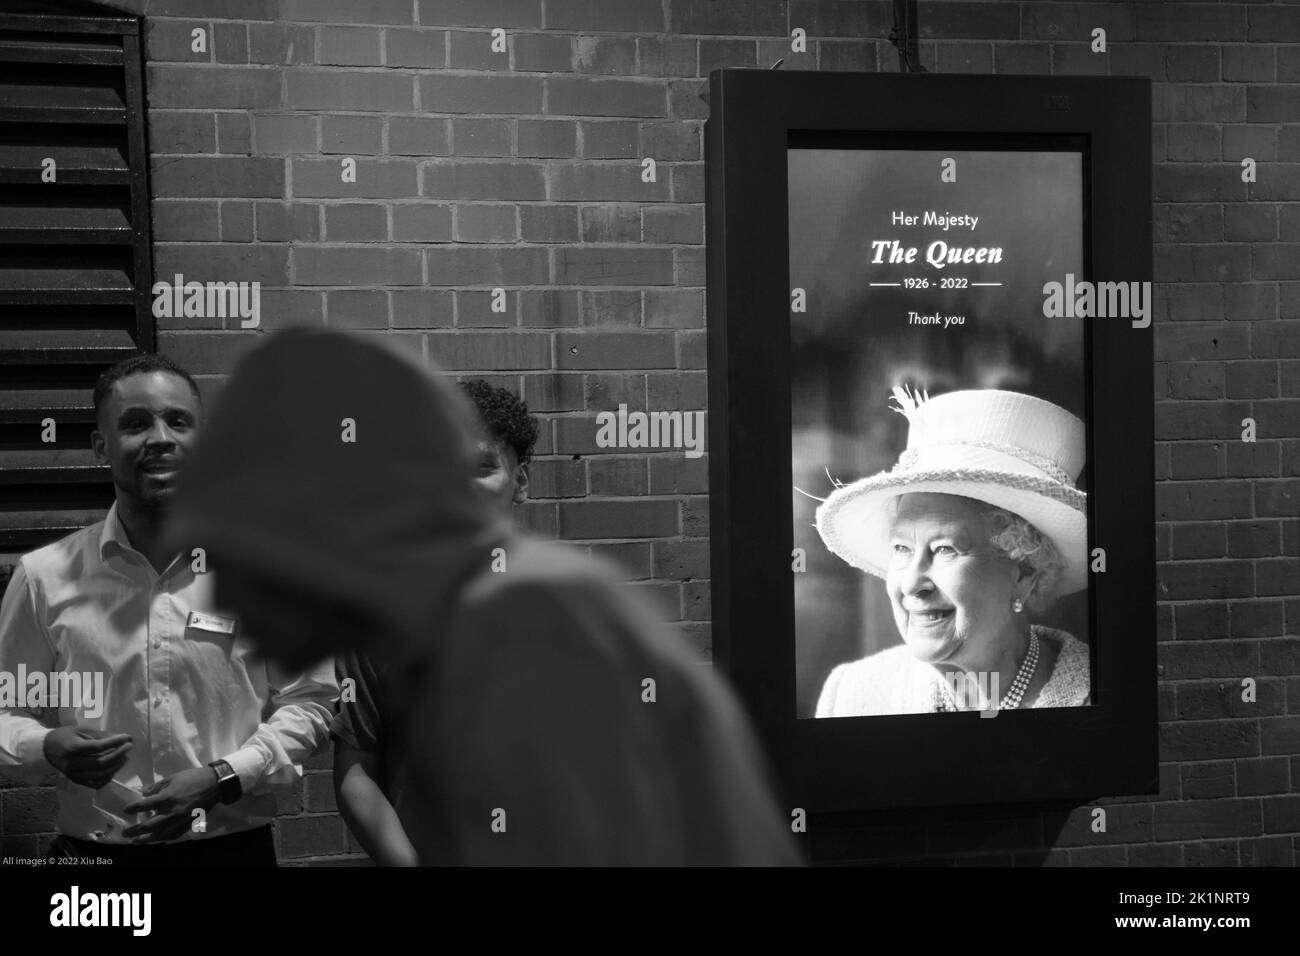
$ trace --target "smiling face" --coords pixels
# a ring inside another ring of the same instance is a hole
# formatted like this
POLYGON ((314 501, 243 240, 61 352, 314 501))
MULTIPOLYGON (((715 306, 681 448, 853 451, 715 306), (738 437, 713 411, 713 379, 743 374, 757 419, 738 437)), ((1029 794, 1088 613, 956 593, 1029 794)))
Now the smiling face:
POLYGON ((997 658, 1004 643, 1017 633, 1012 606, 1021 570, 991 545, 985 507, 971 499, 951 495, 919 494, 901 495, 891 531, 890 562, 885 579, 897 626, 910 651, 922 661, 978 668, 997 658))
POLYGON ((92 432, 92 448, 99 460, 108 464, 118 496, 126 498, 146 509, 162 507, 173 498, 180 475, 197 434, 201 413, 200 402, 184 379, 170 372, 152 371, 129 375, 115 382, 99 413, 96 431, 92 432))

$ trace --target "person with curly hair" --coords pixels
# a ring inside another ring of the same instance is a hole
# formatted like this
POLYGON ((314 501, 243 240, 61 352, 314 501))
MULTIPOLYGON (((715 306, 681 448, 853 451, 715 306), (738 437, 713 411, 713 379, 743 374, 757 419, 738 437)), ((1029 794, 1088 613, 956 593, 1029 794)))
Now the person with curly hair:
MULTIPOLYGON (((341 700, 332 730, 334 735, 334 782, 337 802, 343 818, 366 852, 380 865, 398 866, 417 865, 417 855, 397 815, 396 805, 402 788, 393 757, 391 728, 399 718, 399 704, 407 695, 399 674, 379 664, 371 654, 350 650, 337 656, 337 675, 348 699, 341 700)), ((530 458, 538 436, 538 426, 521 397, 508 390, 479 379, 459 383, 462 391, 471 400, 478 414, 473 487, 495 515, 509 520, 514 507, 527 500, 530 458)))

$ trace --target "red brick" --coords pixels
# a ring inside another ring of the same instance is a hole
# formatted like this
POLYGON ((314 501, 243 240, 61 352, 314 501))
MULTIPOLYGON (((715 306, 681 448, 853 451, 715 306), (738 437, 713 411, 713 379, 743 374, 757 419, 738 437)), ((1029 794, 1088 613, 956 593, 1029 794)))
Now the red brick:
POLYGON ((383 120, 379 117, 344 115, 327 115, 322 118, 321 141, 321 153, 351 156, 380 154, 383 150, 383 120))
POLYGON ((1215 438, 1239 440, 1243 429, 1242 420, 1250 415, 1249 403, 1224 401, 1214 402, 1156 402, 1156 437, 1160 439, 1200 439, 1215 438))
POLYGON ((1190 41, 1228 40, 1245 40, 1245 23, 1240 8, 1228 8, 1212 3, 1163 3, 1154 5, 1139 5, 1135 11, 1135 37, 1140 40, 1190 41))
POLYGON ((325 207, 325 240, 331 242, 369 242, 386 240, 388 232, 386 206, 376 203, 346 203, 325 207))
POLYGON ((681 119, 707 119, 709 110, 706 102, 700 96, 707 93, 708 86, 706 81, 683 80, 669 83, 669 115, 681 119))
POLYGON ((237 22, 216 22, 212 47, 216 61, 220 63, 241 64, 249 64, 249 49, 248 24, 237 22))
POLYGON ((208 374, 228 374, 247 351, 264 340, 260 334, 240 331, 225 332, 163 332, 159 334, 158 351, 195 375, 208 374))
POLYGON ((571 121, 541 120, 519 120, 517 132, 517 149, 519 157, 572 157, 577 155, 577 124, 571 121))
POLYGON ((1222 321, 1225 317, 1224 286, 1212 283, 1163 283, 1153 287, 1154 313, 1157 320, 1182 321, 1222 321))
POLYGON ((150 17, 145 22, 145 51, 148 62, 170 61, 175 62, 212 62, 214 39, 211 22, 206 20, 175 20, 150 17), (193 33, 195 29, 203 30, 204 52, 194 52, 193 33))
POLYGON ((292 240, 309 241, 319 240, 321 235, 320 218, 320 207, 316 204, 265 202, 255 204, 255 224, 256 236, 259 241, 283 242, 292 240))
POLYGON ((384 33, 384 45, 385 63, 390 66, 439 69, 446 66, 446 32, 438 30, 406 29, 386 29, 384 33))
POLYGON ((603 332, 561 332, 556 335, 556 369, 636 369, 669 368, 674 365, 672 333, 629 332, 625 333, 603 332))
POLYGON ((570 248, 558 248, 555 258, 555 282, 566 285, 664 285, 673 283, 673 266, 671 250, 660 248, 570 248))
POLYGON ((1255 483, 1255 514, 1259 517, 1277 517, 1290 518, 1300 514, 1300 479, 1284 479, 1277 481, 1263 481, 1255 483))
POLYGON ((1226 553, 1226 534, 1224 522, 1202 522, 1200 523, 1180 523, 1172 526, 1172 556, 1174 560, 1201 558, 1223 558, 1226 553))
POLYGON ((448 248, 430 247, 425 250, 428 270, 428 284, 438 286, 470 286, 510 287, 545 284, 549 279, 547 252, 543 248, 487 248, 465 247, 448 248))
POLYGON ((392 224, 392 239, 401 242, 442 242, 451 241, 453 237, 453 215, 451 206, 426 203, 400 203, 391 206, 392 224))
POLYGON ((418 285, 422 281, 419 251, 413 249, 354 246, 346 247, 317 247, 301 246, 293 250, 295 280, 298 284, 327 286, 348 285, 418 285))
POLYGON ((1200 760, 1237 757, 1254 757, 1259 755, 1259 731, 1257 722, 1247 720, 1183 721, 1161 725, 1159 730, 1161 758, 1173 760, 1200 760))
POLYGON ((153 204, 153 238, 155 242, 178 241, 209 241, 219 238, 217 202, 179 201, 156 200, 153 204))
POLYGON ((542 206, 520 205, 521 238, 526 242, 541 242, 554 243, 577 242, 579 234, 579 215, 577 206, 550 205, 542 206))
POLYGON ((696 494, 706 494, 708 490, 708 462, 706 457, 691 459, 675 456, 651 456, 649 460, 650 466, 650 493, 657 495, 696 494))
MULTIPOLYGON (((993 58, 992 45, 988 43, 945 43, 938 48, 940 72, 987 74, 993 72, 993 58)), ((1077 71, 1067 70, 1072 73, 1077 71)))
POLYGON ((1262 597, 1267 596, 1290 596, 1300 590, 1300 558, 1288 558, 1263 559, 1256 562, 1256 570, 1257 594, 1262 597))
POLYGON ((550 183, 550 198, 557 201, 618 202, 649 202, 669 199, 669 180, 661 175, 656 182, 646 183, 641 180, 642 172, 640 163, 578 163, 552 166, 548 172, 550 183))
POLYGON ((637 38, 637 43, 641 74, 648 76, 698 76, 698 41, 679 37, 642 37, 637 38))
POLYGON ((1224 367, 1222 363, 1177 363, 1169 366, 1169 397, 1183 399, 1216 399, 1224 397, 1224 367))
POLYGON ((393 328, 428 328, 449 327, 453 326, 454 306, 453 292, 442 290, 419 289, 415 290, 394 290, 389 293, 393 328))
POLYGON ((221 231, 221 240, 228 242, 252 242, 254 237, 253 202, 233 202, 227 201, 220 204, 221 231))
POLYGON ((210 153, 216 151, 215 115, 211 113, 181 112, 154 109, 149 110, 149 144, 151 153, 210 153))
POLYGON ((1227 207, 1224 212, 1224 236, 1229 240, 1274 240, 1277 236, 1277 212, 1275 206, 1262 204, 1242 204, 1227 207))
POLYGON ((321 326, 324 322, 324 293, 312 290, 285 290, 263 289, 260 294, 261 328, 268 330, 301 325, 321 326))
POLYGON ((647 208, 642 211, 643 237, 647 243, 659 243, 674 244, 678 243, 701 244, 704 240, 704 227, 703 208, 699 206, 675 207, 660 206, 647 208))
POLYGON ((1253 354, 1260 358, 1300 358, 1300 322, 1288 321, 1257 322, 1252 326, 1253 354))
POLYGON ((1215 281, 1219 282, 1243 280, 1258 276, 1252 274, 1251 251, 1248 247, 1233 245, 1213 245, 1165 244, 1155 246, 1154 278, 1156 282, 1171 281, 1215 281))
MULTIPOLYGON (((1245 690, 1243 679, 1255 679, 1251 674, 1238 674, 1224 680, 1198 681, 1179 681, 1177 685, 1177 720, 1194 720, 1228 718, 1249 718, 1285 714, 1285 693, 1284 682, 1280 680, 1268 680, 1256 681, 1254 701, 1242 700, 1245 690)), ((1184 778, 1184 795, 1188 789, 1184 778)))
POLYGON ((1214 162, 1219 159, 1221 152, 1220 130, 1218 126, 1191 124, 1172 124, 1167 127, 1167 159, 1176 162, 1214 162))
POLYGON ((1233 602, 1229 607, 1231 618, 1231 635, 1234 639, 1241 638, 1254 638, 1280 636, 1283 632, 1283 601, 1253 601, 1233 602))
POLYGON ((510 71, 511 49, 514 41, 507 35, 506 49, 500 51, 490 31, 450 31, 448 42, 448 65, 451 69, 482 71, 510 71))
POLYGON ((461 156, 510 157, 512 150, 512 129, 509 121, 496 119, 454 119, 452 123, 453 155, 461 156))
POLYGON ((580 213, 581 239, 586 243, 635 243, 641 240, 641 220, 639 207, 619 205, 582 206, 580 213))
POLYGON ((646 538, 670 536, 678 533, 678 513, 677 502, 672 500, 637 500, 624 502, 602 501, 563 502, 559 505, 560 531, 562 537, 569 539, 646 538))
POLYGON ((419 90, 421 109, 426 112, 437 113, 513 114, 534 115, 542 112, 543 78, 528 76, 451 76, 443 74, 419 76, 419 90))
POLYGON ((265 245, 229 245, 198 243, 177 244, 157 243, 154 251, 155 275, 169 277, 175 273, 182 273, 188 281, 257 281, 267 286, 283 286, 288 284, 288 250, 282 247, 265 245))
POLYGON ((590 494, 594 497, 624 497, 645 495, 647 491, 646 462, 645 457, 608 457, 602 456, 590 458, 589 465, 591 488, 590 494))
POLYGON ((585 409, 595 412, 616 410, 619 405, 627 405, 631 411, 647 411, 646 396, 646 376, 639 374, 616 373, 614 374, 589 374, 584 377, 585 409))
POLYGON ((1227 545, 1227 553, 1230 558, 1255 557, 1277 555, 1281 553, 1281 523, 1276 521, 1229 522, 1226 527, 1227 545))
MULTIPOLYGON (((817 68, 828 71, 877 72, 876 50, 874 43, 863 41, 830 41, 822 40, 817 43, 817 68)), ((1018 69, 1018 65, 1026 65, 1033 55, 1032 50, 1027 57, 1017 58, 1014 54, 1008 55, 1001 50, 995 54, 999 57, 996 73, 1035 72, 1039 70, 1018 69)), ((1045 67, 1041 72, 1050 72, 1050 67, 1045 67)))
POLYGON ((257 151, 262 154, 278 154, 315 152, 318 147, 318 118, 314 116, 271 113, 253 116, 253 130, 257 151))
POLYGON ((517 295, 507 294, 505 300, 505 312, 494 312, 492 306, 494 297, 492 291, 460 291, 455 294, 456 302, 456 326, 463 328, 514 327, 517 323, 517 295))
POLYGON ((685 369, 703 369, 707 366, 706 334, 702 331, 683 331, 678 334, 678 367, 685 369))
POLYGON ((1261 720, 1261 748, 1264 755, 1290 755, 1300 752, 1300 716, 1289 716, 1285 717, 1268 717, 1261 720))
POLYGON ((581 293, 580 325, 588 327, 629 327, 636 328, 642 325, 643 309, 641 292, 633 290, 591 291, 585 290, 581 293))
POLYGON ((620 74, 636 74, 636 42, 634 37, 579 36, 576 41, 574 62, 578 71, 589 74, 615 75, 620 74))
POLYGON ((516 210, 513 205, 493 204, 456 205, 456 240, 463 242, 497 243, 517 241, 518 231, 516 210))
POLYGON ((147 99, 150 112, 171 107, 213 109, 261 109, 280 106, 281 74, 276 70, 248 67, 149 64, 147 68, 147 99))
POLYGON ((1235 442, 1228 444, 1227 475, 1233 477, 1279 476, 1280 472, 1280 446, 1278 442, 1272 441, 1260 442, 1235 442))
MULTIPOLYGON (((1156 201, 1193 202, 1212 202, 1239 199, 1241 195, 1240 170, 1220 163, 1212 165, 1180 164, 1157 164, 1154 169, 1153 194, 1156 201)), ((1169 238, 1183 238, 1170 233, 1169 238)))
POLYGON ((1245 121, 1258 121, 1248 115, 1248 95, 1245 87, 1216 85, 1181 85, 1158 83, 1153 85, 1153 121, 1159 123, 1237 123, 1245 121))
POLYGON ((683 289, 681 290, 650 291, 646 292, 645 312, 645 325, 649 328, 704 328, 704 295, 702 291, 683 289))
POLYGON ((583 158, 591 159, 639 158, 639 127, 635 122, 625 121, 609 121, 585 122, 580 123, 583 158))
POLYGON ((290 110, 347 110, 383 112, 388 111, 410 111, 414 106, 412 78, 401 74, 348 70, 294 70, 285 71, 286 94, 285 103, 290 110))
POLYGON ((525 72, 571 72, 573 68, 573 37, 549 34, 517 34, 512 38, 514 59, 514 69, 525 72))
POLYGON ((1247 39, 1254 42, 1277 43, 1291 43, 1300 42, 1300 19, 1295 16, 1295 11, 1284 6, 1280 8, 1252 8, 1247 10, 1249 21, 1249 30, 1247 39))
POLYGON ((434 24, 446 26, 466 26, 516 28, 541 28, 541 5, 534 0, 419 0, 419 22, 423 24, 434 24))
POLYGON ((368 0, 364 5, 345 0, 280 0, 281 17, 287 21, 308 21, 332 23, 391 24, 412 23, 413 9, 410 0, 368 0))
POLYGON ((550 369, 551 342, 549 334, 513 330, 506 332, 471 332, 437 333, 429 334, 429 356, 441 367, 448 370, 485 371, 499 370, 550 369))
POLYGON ((284 859, 300 858, 320 854, 345 852, 344 827, 341 818, 335 815, 320 815, 322 816, 281 817, 275 821, 280 840, 280 857, 284 859))
POLYGON ((1180 604, 1173 608, 1176 634, 1179 641, 1213 640, 1221 640, 1228 637, 1230 629, 1230 617, 1229 606, 1223 602, 1207 602, 1203 603, 1180 604))
POLYGON ((1168 80, 1175 82, 1191 82, 1200 83, 1217 81, 1220 77, 1220 60, 1218 48, 1213 46, 1192 45, 1166 46, 1165 51, 1166 75, 1168 80))
POLYGON ((546 197, 544 165, 539 163, 491 162, 452 162, 426 162, 422 167, 422 195, 440 199, 539 200, 546 197))
POLYGON ((388 298, 386 292, 379 290, 348 289, 331 291, 326 294, 327 307, 327 323, 330 327, 349 329, 387 329, 389 325, 388 318, 388 298))
POLYGON ((1182 765, 1181 770, 1183 779, 1182 784, 1184 799, 1199 800, 1229 797, 1235 796, 1235 778, 1233 762, 1228 761, 1202 762, 1182 765))
POLYGON ((421 117, 393 117, 389 119, 388 140, 388 153, 395 155, 442 156, 450 154, 449 120, 421 117))
MULTIPOLYGON (((1221 79, 1230 82, 1272 82, 1275 77, 1275 63, 1274 48, 1270 46, 1252 45, 1221 45, 1222 65, 1221 79)), ((1284 71, 1279 60, 1276 79, 1280 82, 1290 82, 1284 76, 1284 71)))
POLYGON ((1242 759, 1235 762, 1237 793, 1240 797, 1286 793, 1288 772, 1286 759, 1279 757, 1267 757, 1258 759, 1242 759))
POLYGON ((269 23, 248 23, 249 49, 249 59, 253 64, 285 65, 289 64, 298 65, 311 63, 314 59, 315 43, 314 29, 309 26, 279 22, 269 23))
POLYGON ((533 498, 563 498, 584 497, 587 493, 587 484, 586 461, 556 460, 534 461, 530 468, 529 495, 533 498))
POLYGON ((721 39, 701 39, 699 43, 699 74, 706 77, 713 69, 733 67, 752 67, 757 65, 757 48, 754 40, 721 39))
POLYGON ((679 541, 655 542, 653 546, 653 573, 656 578, 682 580, 703 579, 709 577, 709 553, 708 542, 703 540, 683 540, 679 541))
POLYGON ((532 412, 555 411, 572 411, 584 409, 582 374, 540 374, 525 376, 523 397, 532 412))
POLYGON ((340 27, 329 26, 318 28, 318 49, 317 62, 323 65, 376 66, 381 64, 380 31, 371 26, 361 27, 340 27))
POLYGON ((555 328, 580 326, 581 322, 579 300, 579 293, 574 290, 525 290, 520 292, 520 303, 521 325, 528 327, 555 328))
POLYGON ((284 163, 280 160, 265 158, 203 157, 175 157, 155 159, 152 175, 153 190, 157 196, 196 197, 283 197, 285 188, 284 163))
POLYGON ((547 0, 545 28, 552 30, 603 31, 638 33, 663 33, 666 27, 661 0, 547 0))
POLYGON ((546 80, 547 87, 546 110, 547 114, 583 116, 668 116, 665 89, 661 83, 629 80, 610 80, 562 77, 551 77, 546 80))
POLYGON ((594 544, 587 546, 590 554, 594 557, 612 562, 617 566, 623 580, 641 580, 650 577, 650 564, 651 544, 643 542, 620 542, 605 544, 594 544))
POLYGON ((1294 865, 1295 855, 1291 836, 1283 836, 1238 840, 1238 848, 1240 856, 1240 865, 1244 867, 1290 867, 1294 865))
POLYGON ((1160 563, 1157 567, 1157 581, 1160 598, 1168 600, 1199 600, 1255 596, 1255 573, 1248 563, 1236 561, 1196 561, 1176 562, 1160 563))

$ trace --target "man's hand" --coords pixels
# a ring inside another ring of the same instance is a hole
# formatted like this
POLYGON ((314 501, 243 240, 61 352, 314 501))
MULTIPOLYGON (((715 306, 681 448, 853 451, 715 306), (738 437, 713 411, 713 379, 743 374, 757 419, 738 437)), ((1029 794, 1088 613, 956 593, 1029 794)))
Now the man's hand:
POLYGON ((72 726, 62 726, 49 732, 44 739, 43 748, 45 759, 73 783, 95 789, 103 787, 126 762, 133 742, 128 734, 111 734, 107 732, 72 726))
POLYGON ((131 826, 123 831, 123 836, 142 842, 155 842, 176 840, 185 834, 193 824, 192 810, 202 809, 205 813, 218 803, 218 780, 215 770, 209 767, 200 767, 179 772, 154 784, 143 791, 143 798, 122 808, 129 813, 152 812, 158 814, 144 823, 131 826))

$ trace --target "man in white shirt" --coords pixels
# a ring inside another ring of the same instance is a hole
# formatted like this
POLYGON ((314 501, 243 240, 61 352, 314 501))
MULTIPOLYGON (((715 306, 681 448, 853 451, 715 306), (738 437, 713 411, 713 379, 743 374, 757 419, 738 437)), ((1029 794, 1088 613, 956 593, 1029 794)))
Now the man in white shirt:
POLYGON ((56 855, 106 857, 125 865, 275 865, 271 826, 277 805, 270 786, 296 780, 300 763, 326 741, 337 689, 331 661, 297 675, 282 674, 253 654, 236 618, 213 606, 213 584, 201 546, 175 554, 159 548, 163 522, 202 419, 200 395, 191 375, 165 359, 145 354, 118 364, 104 374, 95 388, 97 427, 91 438, 96 457, 110 466, 116 501, 103 521, 26 555, 19 561, 0 607, 0 681, 7 677, 23 699, 0 697, 0 764, 16 764, 36 773, 60 772, 56 855))

